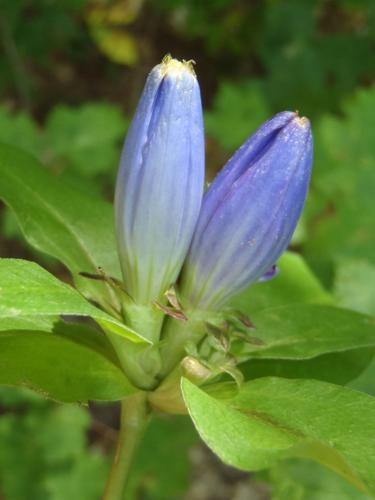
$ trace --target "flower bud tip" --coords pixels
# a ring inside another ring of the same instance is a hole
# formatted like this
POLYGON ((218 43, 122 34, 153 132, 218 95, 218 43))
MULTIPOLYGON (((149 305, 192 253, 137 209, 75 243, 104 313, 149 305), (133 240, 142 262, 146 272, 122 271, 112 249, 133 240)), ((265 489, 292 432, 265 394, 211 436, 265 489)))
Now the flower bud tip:
POLYGON ((296 116, 295 121, 295 123, 301 127, 305 127, 309 125, 309 121, 308 118, 304 117, 296 116))
POLYGON ((161 72, 163 76, 173 73, 176 76, 181 75, 187 71, 196 78, 196 75, 193 66, 196 62, 194 60, 190 60, 186 61, 184 60, 180 61, 174 58, 168 53, 162 60, 161 64, 159 66, 161 72))

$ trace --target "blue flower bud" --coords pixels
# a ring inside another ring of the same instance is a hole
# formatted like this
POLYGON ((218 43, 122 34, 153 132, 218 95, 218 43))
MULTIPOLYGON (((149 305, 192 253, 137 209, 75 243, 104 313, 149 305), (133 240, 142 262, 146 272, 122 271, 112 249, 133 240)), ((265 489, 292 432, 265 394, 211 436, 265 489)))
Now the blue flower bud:
POLYGON ((126 290, 138 304, 145 304, 157 299, 173 284, 179 273, 189 247, 199 214, 203 194, 204 178, 204 138, 201 99, 198 82, 190 63, 177 61, 168 56, 152 70, 148 78, 124 145, 116 187, 115 206, 116 228, 120 261, 126 290))
POLYGON ((214 309, 222 305, 234 294, 260 279, 272 277, 276 270, 274 264, 287 247, 294 231, 302 210, 307 193, 310 178, 312 161, 312 138, 309 121, 291 112, 284 112, 276 115, 257 130, 229 161, 210 186, 204 197, 201 212, 190 250, 183 270, 180 289, 182 298, 191 306, 203 309, 214 309))

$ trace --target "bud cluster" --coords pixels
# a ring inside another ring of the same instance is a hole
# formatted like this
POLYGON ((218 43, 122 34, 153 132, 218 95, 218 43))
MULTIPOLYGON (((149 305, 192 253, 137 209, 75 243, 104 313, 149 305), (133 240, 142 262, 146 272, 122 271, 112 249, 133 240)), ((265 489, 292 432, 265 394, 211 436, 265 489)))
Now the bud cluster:
MULTIPOLYGON (((232 296, 257 281, 272 278, 276 273, 276 262, 288 246, 303 208, 309 185, 312 161, 312 137, 309 121, 294 112, 281 112, 262 125, 231 158, 204 193, 204 133, 202 108, 199 86, 190 62, 180 62, 167 56, 149 75, 124 145, 116 187, 115 211, 118 248, 127 298, 124 304, 124 316, 133 311, 144 311, 159 305, 158 313, 162 316, 171 309, 167 303, 168 291, 173 288, 180 318, 185 321, 191 311, 219 311, 232 296)), ((168 339, 168 331, 162 319, 155 323, 155 332, 141 332, 155 343, 162 337, 168 339)))

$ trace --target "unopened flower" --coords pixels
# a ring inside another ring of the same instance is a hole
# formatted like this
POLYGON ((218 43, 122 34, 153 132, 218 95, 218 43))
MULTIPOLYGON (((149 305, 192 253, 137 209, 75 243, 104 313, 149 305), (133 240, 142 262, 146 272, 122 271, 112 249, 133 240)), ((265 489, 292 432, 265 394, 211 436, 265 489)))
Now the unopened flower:
POLYGON ((177 61, 168 56, 152 70, 148 78, 124 145, 116 187, 115 206, 117 241, 125 288, 136 303, 145 304, 158 299, 177 278, 189 247, 199 214, 203 194, 204 174, 204 141, 202 111, 199 85, 190 63, 177 61))
POLYGON ((274 264, 287 247, 293 234, 304 204, 310 179, 312 160, 312 138, 309 121, 292 112, 284 112, 276 115, 257 130, 229 161, 210 186, 204 198, 201 212, 190 250, 183 270, 180 288, 181 294, 190 307, 202 309, 214 309, 221 306, 234 294, 263 277, 267 279, 275 272, 274 264))

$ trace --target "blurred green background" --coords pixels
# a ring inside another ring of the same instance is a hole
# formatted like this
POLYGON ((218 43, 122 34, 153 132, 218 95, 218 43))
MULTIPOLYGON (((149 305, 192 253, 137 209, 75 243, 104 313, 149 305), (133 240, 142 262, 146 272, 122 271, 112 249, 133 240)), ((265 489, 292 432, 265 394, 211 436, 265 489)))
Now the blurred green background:
MULTIPOLYGON (((338 304, 375 315, 375 0, 3 0, 0 9, 0 140, 30 150, 49 168, 96 195, 111 199, 121 144, 148 71, 169 51, 176 58, 195 60, 205 111, 208 178, 212 177, 230 155, 267 117, 283 109, 296 110, 312 119, 315 142, 315 158, 312 185, 304 215, 293 240, 293 250, 302 253, 326 287, 334 293, 338 304)), ((0 389, 0 498, 7 500, 99 500, 117 433, 118 417, 116 406, 57 406, 28 391, 0 389)), ((128 500, 221 500, 268 500, 361 500, 367 498, 330 472, 318 466, 294 460, 263 474, 247 475, 224 466, 201 445, 190 423, 184 418, 159 418, 151 425, 145 444, 139 453, 128 500)), ((0 257, 19 257, 37 260, 64 279, 69 280, 66 270, 26 246, 11 213, 0 205, 0 257)), ((375 394, 375 370, 374 363, 352 386, 375 394)))

